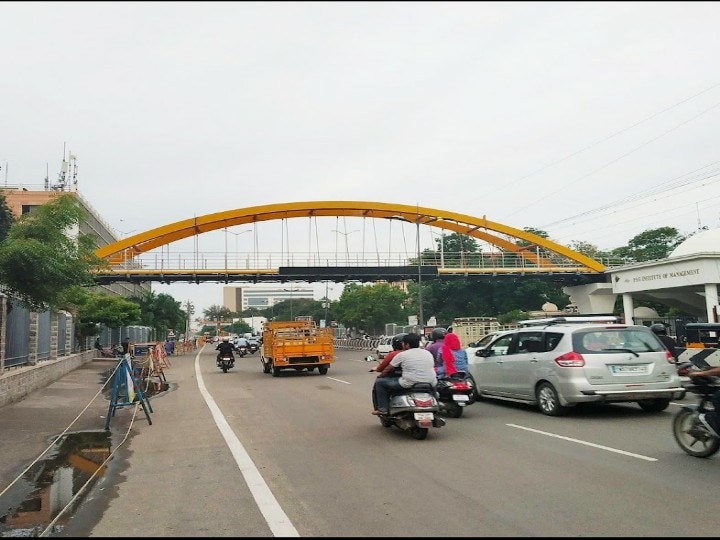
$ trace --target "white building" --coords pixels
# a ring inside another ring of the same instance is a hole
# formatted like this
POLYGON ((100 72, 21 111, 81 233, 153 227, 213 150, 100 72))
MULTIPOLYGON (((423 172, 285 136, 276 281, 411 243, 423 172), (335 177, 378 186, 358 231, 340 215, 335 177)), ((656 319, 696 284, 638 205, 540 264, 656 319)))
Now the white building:
POLYGON ((291 284, 287 284, 279 287, 227 286, 223 287, 223 306, 233 312, 240 312, 252 308, 263 310, 271 307, 281 302, 289 300, 307 299, 314 300, 314 290, 309 287, 300 287, 291 284))

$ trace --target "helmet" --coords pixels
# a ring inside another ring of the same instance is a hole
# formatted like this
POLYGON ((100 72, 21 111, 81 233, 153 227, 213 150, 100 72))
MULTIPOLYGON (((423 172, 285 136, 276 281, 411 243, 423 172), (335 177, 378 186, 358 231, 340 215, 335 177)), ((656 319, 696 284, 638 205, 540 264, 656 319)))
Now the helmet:
POLYGON ((223 336, 222 340, 225 342, 228 342, 229 340, 229 336, 223 336))
POLYGON ((447 332, 445 328, 439 327, 438 327, 434 329, 433 330, 430 337, 433 342, 444 338, 447 332))
POLYGON ((403 349, 402 344, 403 339, 406 335, 406 333, 399 333, 392 337, 391 342, 391 343, 393 350, 401 350, 403 349))
POLYGON ((654 333, 658 335, 665 335, 667 334, 667 330, 665 326, 661 323, 657 323, 650 326, 650 330, 654 333))

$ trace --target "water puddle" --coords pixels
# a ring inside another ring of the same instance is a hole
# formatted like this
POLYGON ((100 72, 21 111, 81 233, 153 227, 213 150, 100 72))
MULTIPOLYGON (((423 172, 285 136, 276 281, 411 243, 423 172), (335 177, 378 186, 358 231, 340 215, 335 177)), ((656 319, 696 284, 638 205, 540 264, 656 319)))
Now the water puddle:
MULTIPOLYGON (((101 465, 111 455, 111 434, 109 430, 68 433, 62 436, 45 455, 26 472, 0 499, 0 537, 36 537, 40 535, 88 481, 92 478, 91 483, 82 491, 85 495, 92 489, 92 485, 105 474, 108 464, 101 465)), ((78 497, 71 508, 67 509, 45 536, 51 536, 62 531, 67 522, 72 518, 73 512, 82 503, 83 497, 78 497)))
MULTIPOLYGON (((36 463, 5 493, 0 498, 0 537, 39 537, 62 511, 61 516, 43 536, 61 536, 63 531, 95 485, 106 473, 112 459, 103 465, 112 452, 112 435, 110 430, 67 433, 55 441, 51 449, 36 463), (70 508, 66 508, 70 501, 82 490, 70 508)), ((169 390, 171 385, 165 381, 148 379, 142 386, 147 398, 169 390)), ((103 392, 105 399, 110 400, 110 385, 103 392)), ((111 369, 103 377, 105 383, 111 373, 111 369)))

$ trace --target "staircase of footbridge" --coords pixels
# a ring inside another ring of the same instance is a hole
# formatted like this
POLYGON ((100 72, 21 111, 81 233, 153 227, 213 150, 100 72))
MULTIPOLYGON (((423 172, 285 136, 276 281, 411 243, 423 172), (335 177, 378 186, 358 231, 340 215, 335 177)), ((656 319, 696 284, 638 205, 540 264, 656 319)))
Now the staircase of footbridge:
POLYGON ((367 201, 309 201, 281 203, 227 210, 170 223, 121 239, 97 249, 96 254, 107 262, 95 270, 97 283, 125 282, 239 282, 387 281, 465 278, 491 278, 525 276, 543 277, 571 285, 606 282, 604 264, 567 247, 532 233, 480 217, 426 207, 367 201), (473 237, 478 250, 470 251, 463 249, 445 251, 445 242, 454 232, 457 238, 473 237), (253 232, 253 249, 238 250, 238 239, 245 232, 253 232), (211 247, 203 246, 202 239, 214 234, 216 243, 211 247), (350 252, 351 238, 355 244, 362 240, 362 249, 350 252), (346 249, 337 252, 340 236, 346 249), (234 235, 234 242, 228 242, 228 234, 234 235), (275 229, 262 229, 272 223, 275 229), (238 233, 236 227, 246 227, 238 233))

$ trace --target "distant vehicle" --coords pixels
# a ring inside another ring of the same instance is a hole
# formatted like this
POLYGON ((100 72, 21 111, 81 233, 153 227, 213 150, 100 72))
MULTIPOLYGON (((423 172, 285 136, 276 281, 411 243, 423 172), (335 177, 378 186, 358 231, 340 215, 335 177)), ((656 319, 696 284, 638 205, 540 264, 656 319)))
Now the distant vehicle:
POLYGON ((478 341, 469 343, 465 350, 469 359, 475 357, 475 354, 478 349, 484 348, 490 343, 497 337, 506 333, 510 332, 508 329, 504 331, 497 331, 491 332, 486 335, 478 341))
POLYGON ((391 337, 382 338, 377 344, 375 352, 378 359, 381 360, 394 349, 393 348, 391 343, 392 339, 392 335, 391 337))
POLYGON ((483 348, 479 348, 469 360, 469 370, 475 381, 478 398, 490 397, 524 402, 536 405, 544 415, 555 416, 565 414, 578 403, 617 402, 636 402, 644 411, 657 412, 665 410, 673 399, 681 399, 685 394, 672 355, 653 332, 643 325, 628 325, 609 322, 587 322, 562 320, 527 323, 532 325, 505 332, 483 348))

